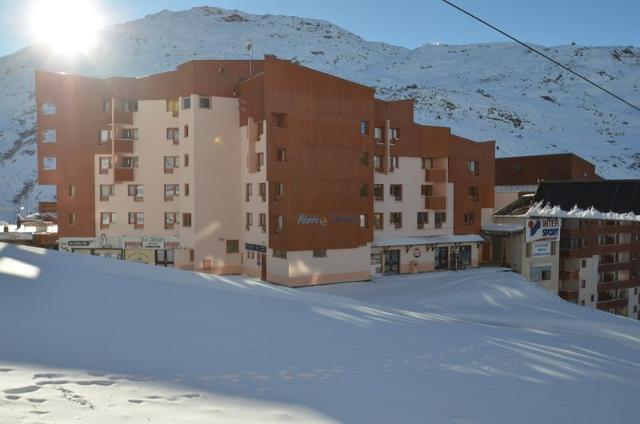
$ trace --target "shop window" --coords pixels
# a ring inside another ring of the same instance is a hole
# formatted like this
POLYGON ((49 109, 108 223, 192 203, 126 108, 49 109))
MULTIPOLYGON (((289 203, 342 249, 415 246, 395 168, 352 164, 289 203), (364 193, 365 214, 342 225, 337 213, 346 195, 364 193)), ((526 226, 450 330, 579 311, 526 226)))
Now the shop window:
POLYGON ((546 281, 551 280, 551 266, 532 266, 530 269, 530 280, 535 282, 546 281))
POLYGON ((327 252, 326 249, 317 249, 313 250, 313 257, 316 258, 324 258, 327 256, 327 252))
POLYGON ((239 253, 239 240, 226 240, 226 253, 229 254, 239 253))

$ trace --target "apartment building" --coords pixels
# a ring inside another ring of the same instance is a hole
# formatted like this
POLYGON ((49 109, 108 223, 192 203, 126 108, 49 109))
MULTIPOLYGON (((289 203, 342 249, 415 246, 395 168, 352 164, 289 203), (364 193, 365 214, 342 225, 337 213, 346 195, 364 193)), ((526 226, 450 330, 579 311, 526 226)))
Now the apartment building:
POLYGON ((640 180, 604 180, 587 182, 542 182, 532 201, 563 211, 580 210, 589 212, 582 214, 577 213, 569 214, 558 212, 558 216, 563 214, 560 244, 559 295, 565 300, 636 319, 640 319, 638 312, 640 300, 640 223, 636 218, 640 213, 640 180))
POLYGON ((452 135, 449 128, 424 126, 413 123, 413 101, 388 102, 376 99, 374 89, 269 56, 253 63, 251 75, 248 61, 191 61, 173 71, 140 78, 97 79, 47 72, 36 72, 36 99, 38 107, 38 183, 56 185, 60 249, 219 274, 243 274, 290 286, 370 279, 373 273, 413 272, 478 265, 481 223, 491 220, 494 198, 494 142, 478 143, 452 135))

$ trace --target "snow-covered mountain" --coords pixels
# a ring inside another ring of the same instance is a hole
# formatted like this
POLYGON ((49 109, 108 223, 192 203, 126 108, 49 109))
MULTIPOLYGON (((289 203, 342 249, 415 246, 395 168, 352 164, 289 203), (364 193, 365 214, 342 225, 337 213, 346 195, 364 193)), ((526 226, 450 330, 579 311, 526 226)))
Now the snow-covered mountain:
MULTIPOLYGON (((190 59, 248 58, 242 44, 249 38, 254 40, 254 57, 272 54, 375 87, 380 97, 392 99, 411 97, 416 99, 416 120, 421 123, 451 126, 455 133, 478 140, 497 139, 498 156, 506 156, 571 151, 597 163, 599 174, 611 178, 640 178, 640 114, 519 46, 510 43, 452 46, 427 44, 413 50, 378 42, 370 42, 328 22, 287 16, 256 15, 210 7, 200 7, 181 12, 163 11, 138 20, 109 27, 102 32, 100 45, 87 57, 76 61, 53 55, 41 46, 32 46, 0 59, 0 175, 3 183, 0 192, 0 215, 12 215, 20 204, 34 209, 37 199, 49 196, 36 187, 34 69, 72 72, 95 76, 137 76, 169 70, 190 59)), ((594 47, 563 46, 552 48, 539 47, 550 55, 636 104, 640 103, 640 49, 632 47, 594 47)))
POLYGON ((510 272, 496 268, 385 277, 369 282, 296 289, 279 287, 238 276, 216 276, 128 262, 0 243, 0 423, 19 423, 279 423, 639 423, 638 394, 640 390, 640 325, 637 321, 569 303, 510 272))

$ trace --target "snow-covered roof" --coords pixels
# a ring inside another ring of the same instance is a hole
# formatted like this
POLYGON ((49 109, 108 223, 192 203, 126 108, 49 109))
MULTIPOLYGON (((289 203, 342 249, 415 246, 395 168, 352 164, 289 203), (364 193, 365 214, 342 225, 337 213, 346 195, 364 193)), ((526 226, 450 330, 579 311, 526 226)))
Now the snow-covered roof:
POLYGON ((501 232, 514 233, 522 231, 525 227, 523 225, 513 224, 493 223, 489 223, 491 224, 486 224, 482 225, 482 231, 493 232, 501 232))
POLYGON ((483 242, 484 240, 481 236, 473 234, 469 235, 449 235, 427 236, 401 237, 397 238, 377 239, 373 241, 372 247, 378 247, 403 246, 410 246, 434 244, 472 243, 475 242, 483 242))

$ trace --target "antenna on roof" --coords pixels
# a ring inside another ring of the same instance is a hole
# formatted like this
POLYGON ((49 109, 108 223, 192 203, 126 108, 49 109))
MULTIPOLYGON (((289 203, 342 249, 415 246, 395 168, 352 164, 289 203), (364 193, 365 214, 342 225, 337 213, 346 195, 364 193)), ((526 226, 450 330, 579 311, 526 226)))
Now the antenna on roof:
POLYGON ((249 76, 251 76, 252 72, 252 67, 253 47, 253 40, 251 39, 247 39, 244 45, 245 49, 249 52, 249 76))

